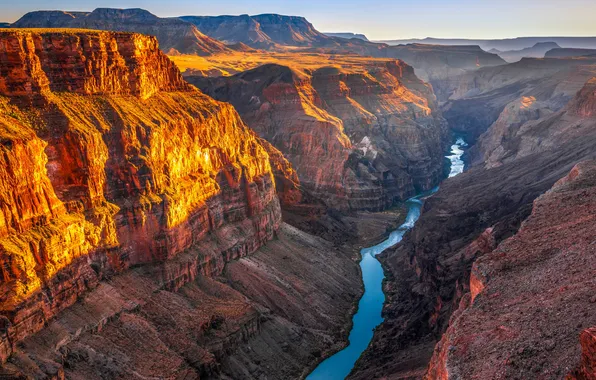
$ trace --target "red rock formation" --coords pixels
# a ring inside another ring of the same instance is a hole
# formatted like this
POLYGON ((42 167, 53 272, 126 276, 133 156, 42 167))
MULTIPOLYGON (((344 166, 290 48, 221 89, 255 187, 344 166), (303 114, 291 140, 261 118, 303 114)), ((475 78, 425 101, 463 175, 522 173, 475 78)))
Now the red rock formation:
MULTIPOLYGON (((596 231, 594 227, 596 211, 596 162, 590 161, 578 164, 565 179, 554 185, 553 189, 536 200, 530 217, 526 219, 517 234, 501 243, 496 250, 479 258, 474 264, 473 281, 479 283, 469 302, 462 303, 458 312, 453 314, 449 327, 436 348, 426 376, 430 379, 473 378, 561 378, 569 372, 569 366, 580 357, 576 338, 582 329, 595 323, 596 308, 592 291, 596 288, 594 262, 596 231)), ((580 372, 594 377, 594 334, 587 330, 581 334, 583 353, 580 372)))
POLYGON ((345 71, 332 67, 325 67, 314 70, 300 70, 280 65, 268 64, 228 78, 187 77, 189 81, 217 99, 228 101, 235 105, 249 126, 279 149, 295 168, 304 189, 333 208, 380 210, 421 190, 427 190, 436 184, 443 174, 443 143, 446 133, 442 118, 436 113, 432 89, 414 75, 413 69, 400 61, 378 61, 345 71))
POLYGON ((2 164, 0 170, 0 266, 1 270, 0 303, 3 320, 1 356, 3 362, 24 338, 41 329, 63 309, 73 304, 82 293, 97 286, 101 279, 139 264, 157 263, 154 279, 163 287, 176 290, 200 274, 209 275, 220 273, 226 261, 252 253, 271 238, 280 223, 281 215, 268 153, 258 138, 240 119, 231 105, 214 101, 183 81, 178 70, 158 49, 156 38, 129 33, 68 30, 48 31, 15 30, 0 32, 0 94, 0 144, 2 164))
POLYGON ((580 342, 582 350, 581 363, 578 369, 569 375, 568 374, 567 379, 588 380, 592 380, 596 379, 596 327, 585 329, 580 335, 580 342))
MULTIPOLYGON (((591 291, 593 284, 579 284, 585 279, 594 277, 582 271, 594 269, 584 268, 591 246, 583 256, 577 257, 575 251, 563 247, 585 244, 583 220, 578 219, 579 228, 572 219, 590 211, 590 193, 585 189, 577 195, 579 201, 589 202, 573 210, 572 194, 548 206, 554 210, 549 219, 540 217, 541 225, 534 232, 548 240, 533 239, 507 252, 493 251, 494 246, 514 235, 531 210, 532 201, 559 182, 558 186, 573 182, 579 176, 579 169, 571 169, 579 160, 596 160, 596 152, 593 148, 596 138, 595 119, 574 115, 575 104, 587 104, 590 100, 578 95, 565 109, 530 124, 531 128, 521 128, 520 140, 534 149, 491 169, 478 166, 459 176, 444 181, 439 191, 425 202, 423 213, 414 228, 397 248, 384 252, 380 257, 387 274, 385 289, 387 300, 383 314, 386 320, 376 331, 371 345, 357 364, 351 378, 364 379, 376 374, 398 378, 408 376, 422 377, 432 356, 434 346, 448 327, 451 318, 465 298, 475 299, 472 308, 485 316, 461 326, 462 361, 481 361, 495 353, 501 352, 498 339, 508 340, 513 327, 516 334, 521 328, 530 345, 541 345, 539 337, 527 335, 536 333, 535 326, 541 327, 543 334, 552 327, 548 320, 533 325, 528 310, 534 313, 537 300, 551 299, 563 319, 553 318, 552 325, 569 348, 580 328, 573 325, 575 316, 585 322, 584 327, 596 324, 573 312, 586 307, 574 302, 589 302, 591 296, 581 296, 574 291, 591 291), (488 255, 494 259, 496 268, 502 268, 504 278, 515 275, 506 282, 500 282, 503 296, 490 293, 491 275, 473 263, 488 255), (476 323, 489 322, 501 324, 478 339, 478 349, 465 350, 467 338, 474 339, 479 333, 474 330, 476 323), (552 289, 547 291, 539 286, 554 286, 569 281, 575 285, 561 286, 561 297, 552 289), (524 315, 514 322, 500 319, 512 316, 518 303, 524 315), (544 266, 534 266, 535 262, 524 256, 534 253, 544 266), (510 303, 503 301, 505 295, 513 297, 513 293, 521 295, 510 303), (569 254, 570 264, 559 256, 561 251, 569 254), (571 173, 563 182, 558 180, 567 173, 571 173), (548 246, 558 248, 549 251, 548 246)), ((452 342, 445 336, 435 352, 435 364, 448 359, 452 342)), ((428 377, 439 376, 447 372, 456 377, 451 365, 433 364, 428 377)), ((489 364, 497 371, 518 371, 496 358, 489 364)), ((552 377, 563 377, 567 372, 562 363, 572 364, 574 359, 552 361, 560 374, 552 377)), ((465 379, 478 372, 481 378, 492 378, 491 373, 476 368, 460 375, 465 379)), ((536 364, 534 355, 523 354, 530 364, 536 364)), ((548 316, 559 313, 548 309, 548 316)), ((592 228, 588 220, 586 229, 592 228)))

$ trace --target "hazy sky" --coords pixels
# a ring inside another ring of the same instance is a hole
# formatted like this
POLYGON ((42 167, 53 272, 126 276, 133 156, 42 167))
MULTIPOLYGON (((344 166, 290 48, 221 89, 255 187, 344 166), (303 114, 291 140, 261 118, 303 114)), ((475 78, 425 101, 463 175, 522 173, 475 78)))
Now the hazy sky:
POLYGON ((97 7, 144 8, 159 16, 278 13, 305 16, 319 31, 353 32, 364 33, 371 39, 389 39, 427 37, 498 38, 524 36, 596 36, 596 23, 593 18, 596 13, 596 0, 396 0, 209 0, 0 0, 0 21, 13 22, 28 11, 53 9, 70 10, 92 10, 97 7))

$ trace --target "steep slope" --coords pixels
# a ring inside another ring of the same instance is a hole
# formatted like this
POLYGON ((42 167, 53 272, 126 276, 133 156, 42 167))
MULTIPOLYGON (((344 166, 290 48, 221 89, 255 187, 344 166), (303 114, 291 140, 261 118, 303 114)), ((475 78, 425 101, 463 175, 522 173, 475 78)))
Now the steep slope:
POLYGON ((0 65, 0 96, 3 162, 0 180, 2 210, 0 221, 0 259, 2 263, 1 310, 3 321, 1 358, 4 362, 23 339, 40 330, 61 311, 70 306, 87 290, 105 288, 99 281, 138 265, 145 264, 154 269, 151 278, 159 289, 177 289, 200 274, 211 276, 221 272, 226 261, 254 252, 274 235, 281 221, 279 202, 275 192, 269 156, 257 137, 241 120, 232 106, 214 101, 186 83, 172 62, 160 52, 155 38, 129 33, 62 30, 39 32, 32 30, 12 29, 0 32, 3 59, 0 65))
MULTIPOLYGON (((448 321, 460 304, 466 305, 466 293, 477 294, 483 285, 470 277, 473 262, 496 249, 497 245, 517 232, 520 225, 530 214, 533 201, 568 173, 580 160, 595 160, 596 120, 593 116, 594 93, 593 83, 589 83, 566 108, 543 119, 540 123, 549 128, 544 134, 561 137, 557 144, 538 144, 528 153, 489 169, 479 165, 460 176, 444 181, 440 190, 425 202, 423 214, 415 227, 399 247, 382 255, 381 259, 388 273, 388 280, 385 288, 388 300, 384 310, 385 322, 378 330, 369 351, 362 358, 353 374, 352 378, 368 378, 373 373, 391 378, 422 377, 433 353, 433 347, 448 326, 448 321), (572 131, 578 125, 578 134, 572 131)), ((544 310, 545 318, 566 323, 567 328, 556 333, 562 347, 577 343, 577 336, 582 328, 590 327, 588 319, 582 319, 587 325, 577 326, 574 314, 568 312, 559 317, 559 311, 567 308, 574 310, 573 297, 553 300, 561 303, 559 308, 544 310)), ((515 361, 520 367, 510 367, 503 356, 491 371, 510 371, 524 379, 523 372, 542 362, 542 350, 537 334, 531 342, 539 343, 538 351, 525 351, 518 346, 514 348, 519 356, 515 361)), ((547 250, 544 260, 528 260, 527 265, 537 265, 555 272, 572 273, 558 255, 559 250, 547 250)), ((560 243, 570 248, 575 244, 583 244, 583 236, 555 227, 567 220, 559 216, 545 219, 548 231, 568 234, 560 243)), ((506 329, 493 332, 476 342, 498 355, 499 340, 505 342, 515 337, 506 329)), ((522 270, 513 270, 511 264, 503 264, 502 270, 520 276, 510 284, 536 284, 531 274, 532 266, 522 270)), ((463 377, 501 378, 493 372, 484 372, 479 368, 459 374, 463 377)), ((445 373, 441 364, 433 364, 431 376, 455 378, 459 372, 445 373)), ((443 350, 450 345, 440 345, 433 362, 440 363, 450 354, 443 350)), ((557 360, 552 364, 561 375, 571 363, 557 360)), ((509 254, 496 256, 501 259, 525 257, 522 249, 509 254)), ((461 350, 459 354, 471 358, 477 350, 461 350)), ((479 366, 485 363, 485 354, 473 358, 479 366)), ((541 243, 526 241, 537 249, 550 245, 541 243)), ((473 336, 466 334, 471 340, 461 340, 462 346, 474 342, 473 336)), ((540 334, 539 328, 528 333, 540 334)), ((494 315, 490 319, 495 322, 499 317, 494 315)), ((520 290, 512 285, 511 292, 520 290)))
MULTIPOLYGON (((458 310, 451 319, 450 326, 438 345, 426 375, 428 379, 472 378, 530 378, 538 376, 545 378, 563 378, 571 367, 580 366, 580 348, 578 338, 583 329, 596 325, 596 301, 594 297, 596 265, 594 260, 596 235, 596 160, 577 164, 568 175, 555 184, 551 190, 534 201, 532 212, 515 236, 504 241, 493 251, 478 259, 474 264, 470 281, 471 293, 463 298, 458 310)), ((596 356, 586 362, 590 366, 596 356)), ((594 373, 590 371, 587 378, 593 377, 594 373)))
POLYGON ((229 77, 216 78, 186 77, 190 82, 217 99, 230 102, 236 106, 245 121, 261 136, 269 141, 285 155, 297 171, 302 186, 314 197, 322 199, 329 207, 356 210, 380 210, 419 191, 432 188, 443 175, 443 145, 446 140, 445 126, 440 116, 436 113, 432 89, 414 75, 412 68, 399 61, 375 61, 367 64, 342 70, 335 67, 302 68, 269 64, 229 77))
POLYGON ((139 9, 121 9, 99 8, 91 12, 38 11, 28 13, 11 26, 17 28, 77 28, 134 32, 156 36, 163 51, 168 52, 177 52, 187 54, 195 54, 203 56, 216 53, 229 52, 228 48, 222 43, 201 33, 194 25, 175 18, 160 18, 145 10, 139 9))
POLYGON ((512 50, 500 52, 497 54, 507 62, 516 62, 524 58, 543 58, 548 51, 555 49, 560 48, 560 46, 553 42, 541 42, 543 43, 538 43, 531 47, 519 50, 512 50))
MULTIPOLYGON (((496 122, 481 136, 477 145, 473 152, 473 160, 488 167, 498 166, 536 152, 555 148, 581 136, 589 134, 594 125, 591 119, 596 113, 596 108, 592 94, 596 91, 596 79, 590 79, 565 108, 549 117, 545 117, 552 112, 543 112, 535 98, 524 98, 518 109, 509 107, 504 111, 496 122)), ((596 71, 591 74, 596 75, 596 71)))
POLYGON ((492 125, 513 122, 523 122, 540 117, 548 113, 560 111, 587 80, 594 76, 596 66, 596 59, 590 58, 570 59, 523 59, 519 62, 496 67, 484 68, 463 75, 453 80, 454 88, 448 95, 448 100, 442 107, 444 116, 455 131, 467 135, 468 141, 473 142, 492 125))

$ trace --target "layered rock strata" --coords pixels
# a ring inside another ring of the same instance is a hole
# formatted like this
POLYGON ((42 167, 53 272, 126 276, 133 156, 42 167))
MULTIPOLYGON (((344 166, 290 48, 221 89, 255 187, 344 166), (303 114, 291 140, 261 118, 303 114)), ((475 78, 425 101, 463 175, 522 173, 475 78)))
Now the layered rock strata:
POLYGON ((581 331, 596 324, 596 304, 592 298, 596 283, 596 264, 593 259, 596 254, 596 231, 594 227, 596 220, 596 162, 590 161, 577 164, 567 176, 556 183, 552 189, 534 201, 532 212, 515 236, 504 241, 494 250, 477 259, 473 266, 470 282, 471 293, 463 297, 458 310, 452 316, 449 327, 436 348, 425 378, 430 379, 477 378, 562 378, 568 374, 570 363, 577 363, 579 376, 583 373, 594 378, 594 338, 590 330, 581 331), (580 334, 584 351, 583 364, 579 365, 581 354, 577 339, 580 334))
MULTIPOLYGON (((501 313, 504 302, 484 316, 492 321, 509 318, 500 325, 517 330, 516 323, 525 324, 530 315, 538 328, 519 334, 512 330, 494 330, 484 338, 478 338, 479 345, 494 353, 515 356, 514 366, 498 359, 492 363, 494 372, 485 372, 486 355, 473 356, 476 350, 461 349, 460 354, 478 363, 478 367, 461 374, 462 378, 474 376, 493 378, 507 373, 514 377, 527 378, 541 364, 555 377, 565 375, 571 368, 569 359, 554 360, 552 365, 542 364, 542 341, 550 339, 564 347, 577 345, 577 362, 580 358, 577 338, 582 329, 593 325, 589 314, 560 313, 559 310, 578 310, 579 294, 594 289, 588 274, 574 278, 574 274, 592 268, 581 258, 567 262, 575 248, 591 240, 589 233, 593 224, 579 209, 590 211, 590 189, 569 185, 567 197, 560 199, 555 195, 545 195, 543 199, 556 199, 551 206, 539 209, 540 224, 535 227, 536 236, 525 235, 524 229, 533 223, 532 202, 548 190, 561 178, 571 171, 570 180, 578 170, 571 170, 579 161, 596 159, 593 146, 596 141, 595 120, 591 112, 594 95, 591 80, 563 110, 541 119, 542 131, 558 143, 535 144, 533 149, 489 170, 480 165, 459 176, 445 181, 438 192, 425 203, 423 213, 416 226, 405 238, 401 246, 382 255, 381 259, 388 273, 385 288, 388 300, 384 310, 385 322, 376 332, 371 346, 357 365, 352 378, 366 378, 375 373, 391 378, 422 377, 432 356, 434 346, 449 325, 449 320, 458 321, 462 310, 487 289, 486 280, 471 269, 474 263, 483 263, 486 257, 493 258, 496 266, 495 273, 520 276, 504 285, 508 292, 523 292, 526 298, 511 301, 521 312, 501 313), (530 273, 536 269, 536 276, 543 271, 559 272, 578 285, 560 288, 562 297, 547 288, 558 284, 545 281, 536 281, 530 273), (535 315, 537 298, 528 297, 526 286, 545 286, 545 292, 553 292, 553 309, 542 310, 535 315), (537 342, 535 351, 522 347, 510 348, 506 353, 499 350, 500 344, 524 336, 528 342, 537 342), (542 219, 545 209, 555 210, 583 201, 588 203, 577 208, 577 219, 567 213, 542 219), (512 249, 501 254, 490 254, 515 241, 537 248, 536 259, 526 258, 526 248, 512 249), (553 337, 548 337, 544 331, 551 329, 549 320, 557 327, 553 337), (550 241, 550 234, 566 238, 550 241), (521 224, 521 230, 513 239, 505 240, 517 233, 521 224), (577 324, 577 317, 583 326, 577 324)), ((435 364, 427 376, 456 378, 458 373, 435 364)), ((438 346, 433 363, 439 363, 451 355, 448 343, 438 346)), ((475 332, 467 335, 461 344, 476 342, 475 332)), ((532 137, 539 128, 519 137, 536 142, 532 137)), ((465 323, 466 328, 473 330, 474 323, 465 323)), ((584 253, 590 257, 589 242, 584 253)))
MULTIPOLYGON (((131 33, 62 30, 47 32, 15 29, 0 32, 0 117, 2 161, 0 176, 0 245, 2 338, 1 357, 4 362, 25 338, 44 328, 61 311, 70 306, 89 289, 105 289, 100 281, 139 265, 152 265, 153 288, 175 290, 200 275, 212 276, 221 273, 226 262, 253 252, 273 237, 282 220, 268 153, 257 136, 243 123, 231 105, 214 101, 186 83, 172 62, 160 52, 155 38, 131 33)), ((125 302, 124 310, 134 309, 133 303, 125 302)), ((106 321, 97 321, 98 329, 106 321)))
POLYGON ((411 67, 400 61, 380 61, 363 67, 359 70, 342 70, 335 67, 324 67, 313 70, 302 70, 274 64, 265 65, 231 77, 209 78, 188 76, 188 80, 213 97, 234 104, 248 125, 282 152, 296 170, 301 184, 309 194, 324 201, 328 207, 346 210, 378 210, 383 209, 420 191, 432 188, 442 178, 444 161, 442 154, 447 135, 444 122, 437 111, 431 87, 417 78, 411 67))
MULTIPOLYGON (((454 131, 467 136, 467 141, 473 143, 494 124, 498 130, 511 125, 514 129, 527 121, 536 120, 545 116, 549 113, 558 112, 570 101, 586 82, 596 74, 596 61, 593 57, 584 59, 523 59, 519 62, 501 66, 485 68, 452 78, 453 88, 447 92, 437 95, 447 102, 442 107, 443 114, 454 131)), ((483 162, 483 157, 473 158, 474 163, 483 162)), ((481 138, 478 147, 485 143, 486 138, 481 138)), ((487 139, 495 140, 495 136, 487 139)), ((500 144, 496 141, 495 146, 500 144)))

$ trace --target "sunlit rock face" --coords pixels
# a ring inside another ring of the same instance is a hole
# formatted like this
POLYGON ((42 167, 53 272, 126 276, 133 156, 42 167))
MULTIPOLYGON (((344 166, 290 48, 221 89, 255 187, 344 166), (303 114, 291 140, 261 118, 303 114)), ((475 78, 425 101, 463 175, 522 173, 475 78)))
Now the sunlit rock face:
MULTIPOLYGON (((71 30, 52 31, 13 30, 0 32, 0 130, 0 268, 1 272, 0 301, 3 327, 0 357, 4 361, 20 340, 42 328, 57 312, 73 304, 84 291, 95 287, 102 278, 139 264, 164 263, 164 267, 153 276, 165 288, 176 289, 200 274, 209 275, 220 273, 226 261, 253 252, 271 238, 279 225, 281 217, 269 155, 260 140, 241 120, 231 105, 214 101, 183 81, 178 70, 158 49, 156 39, 138 34, 71 30)), ((291 174, 291 168, 275 163, 280 168, 291 174)))
POLYGON ((188 76, 188 80, 213 97, 234 104, 248 125, 282 152, 296 170, 302 186, 312 195, 324 201, 330 208, 358 210, 381 210, 420 191, 429 189, 437 183, 443 173, 443 147, 446 131, 443 120, 435 109, 435 99, 431 87, 417 78, 411 67, 400 61, 378 61, 345 69, 322 67, 314 70, 270 64, 230 77, 210 78, 188 76))

